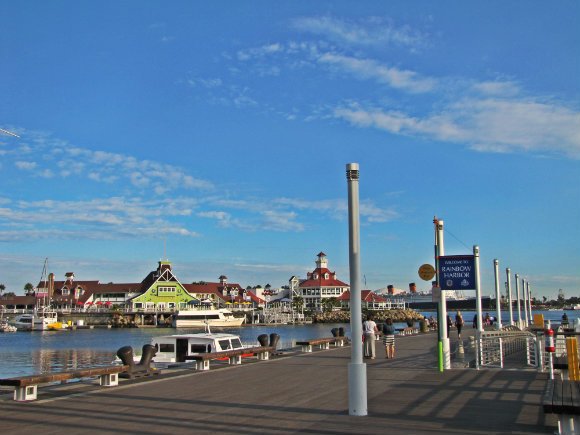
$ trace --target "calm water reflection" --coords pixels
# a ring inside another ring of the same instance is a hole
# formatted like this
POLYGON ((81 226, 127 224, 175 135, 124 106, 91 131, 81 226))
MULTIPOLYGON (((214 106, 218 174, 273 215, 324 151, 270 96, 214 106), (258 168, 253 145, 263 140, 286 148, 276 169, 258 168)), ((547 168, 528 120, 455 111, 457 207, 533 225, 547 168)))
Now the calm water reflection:
MULTIPOLYGON (((133 329, 99 329, 50 332, 23 332, 0 334, 0 377, 7 377, 71 369, 110 364, 118 348, 129 345, 138 350, 155 336, 179 333, 191 333, 200 332, 200 329, 142 328, 133 329)), ((313 325, 250 326, 218 330, 239 334, 244 344, 257 344, 257 337, 261 334, 276 333, 280 335, 279 348, 288 348, 294 346, 296 341, 303 339, 331 336, 331 328, 344 326, 346 335, 350 335, 349 324, 317 324, 313 325)))

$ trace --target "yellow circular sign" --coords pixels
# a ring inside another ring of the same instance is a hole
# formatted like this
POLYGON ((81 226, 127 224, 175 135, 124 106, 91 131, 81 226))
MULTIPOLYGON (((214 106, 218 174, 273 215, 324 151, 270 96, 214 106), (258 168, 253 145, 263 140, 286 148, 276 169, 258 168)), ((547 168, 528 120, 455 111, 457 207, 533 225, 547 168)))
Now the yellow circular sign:
POLYGON ((424 264, 419 268, 418 273, 419 277, 423 280, 427 281, 432 280, 435 275, 436 272, 434 267, 430 264, 424 264))

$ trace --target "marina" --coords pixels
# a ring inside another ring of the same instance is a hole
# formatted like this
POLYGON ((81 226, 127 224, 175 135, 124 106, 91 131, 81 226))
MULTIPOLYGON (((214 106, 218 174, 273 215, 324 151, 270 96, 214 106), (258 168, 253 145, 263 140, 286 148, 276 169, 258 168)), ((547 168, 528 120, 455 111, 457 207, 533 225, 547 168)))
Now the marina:
POLYGON ((8 393, 1 397, 0 406, 3 417, 3 429, 8 433, 31 433, 60 434, 64 432, 115 433, 119 432, 153 434, 162 433, 276 434, 281 433, 344 434, 382 434, 386 432, 394 434, 424 433, 441 434, 457 433, 490 434, 516 433, 525 434, 554 433, 555 417, 542 413, 541 400, 547 375, 513 366, 511 371, 456 369, 440 373, 436 371, 436 333, 397 338, 397 358, 387 361, 381 353, 376 360, 367 360, 368 402, 368 416, 364 418, 348 415, 347 367, 350 360, 350 347, 338 348, 310 353, 290 352, 269 360, 235 366, 226 365, 204 372, 188 370, 150 380, 125 381, 115 388, 96 388, 83 382, 56 386, 39 395, 39 400, 30 404, 14 402, 8 393))
MULTIPOLYGON (((115 353, 118 348, 128 345, 138 350, 145 344, 150 343, 153 338, 174 334, 200 333, 199 329, 177 328, 96 328, 58 331, 31 332, 21 331, 16 333, 0 334, 0 377, 20 376, 35 373, 47 373, 53 371, 81 368, 108 364, 115 359, 115 353)), ((224 332, 238 335, 243 345, 256 345, 258 335, 275 333, 280 336, 278 348, 285 349, 294 347, 297 341, 329 336, 331 328, 345 327, 345 336, 351 337, 350 324, 318 323, 302 325, 247 325, 237 328, 227 328, 211 329, 215 332, 224 332)), ((538 311, 548 320, 559 322, 564 312, 560 310, 553 311, 538 311)), ((580 316, 580 311, 567 312, 570 323, 575 322, 580 316)), ((470 325, 474 312, 464 312, 466 323, 470 325)), ((420 313, 426 317, 437 317, 436 312, 423 311, 420 313)), ((505 324, 508 320, 507 313, 501 315, 505 324)), ((396 328, 403 328, 407 324, 399 323, 396 328)))

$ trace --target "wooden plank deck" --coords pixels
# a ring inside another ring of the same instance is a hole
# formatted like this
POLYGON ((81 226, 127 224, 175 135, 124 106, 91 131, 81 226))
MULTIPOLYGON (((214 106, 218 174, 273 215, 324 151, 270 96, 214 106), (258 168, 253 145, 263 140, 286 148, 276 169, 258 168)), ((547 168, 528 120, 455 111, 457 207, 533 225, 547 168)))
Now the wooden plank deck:
POLYGON ((546 377, 531 371, 456 369, 441 374, 436 371, 435 333, 397 338, 397 357, 392 360, 384 359, 381 345, 377 343, 378 359, 367 360, 368 394, 368 417, 348 416, 347 366, 350 361, 350 346, 311 353, 298 353, 265 361, 225 367, 207 372, 185 372, 181 375, 140 382, 128 381, 111 390, 87 389, 70 387, 74 397, 64 393, 40 394, 37 402, 19 403, 3 398, 0 403, 2 433, 19 434, 41 433, 45 435, 71 433, 180 434, 281 434, 294 433, 317 434, 498 434, 513 433, 528 434, 553 433, 556 420, 543 414, 541 403, 546 377))

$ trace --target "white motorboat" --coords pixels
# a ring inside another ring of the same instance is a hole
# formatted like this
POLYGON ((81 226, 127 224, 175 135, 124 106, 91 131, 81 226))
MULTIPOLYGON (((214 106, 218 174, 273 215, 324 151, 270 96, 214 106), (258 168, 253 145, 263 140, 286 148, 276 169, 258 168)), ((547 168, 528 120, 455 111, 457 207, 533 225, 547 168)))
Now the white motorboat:
POLYGON ((217 353, 232 350, 242 349, 246 347, 242 344, 239 336, 234 334, 205 332, 194 334, 178 334, 165 336, 161 336, 152 338, 151 343, 156 348, 157 352, 153 359, 153 363, 173 363, 188 362, 188 356, 198 355, 204 353, 217 353))
POLYGON ((5 333, 12 332, 16 332, 17 330, 18 329, 14 326, 9 324, 7 321, 3 320, 1 321, 0 322, 0 332, 7 332, 5 333))
POLYGON ((230 310, 226 309, 218 309, 210 308, 208 309, 200 309, 182 310, 178 311, 173 315, 172 326, 177 328, 186 327, 204 327, 208 326, 213 327, 237 327, 241 325, 245 319, 244 317, 236 318, 230 310))
POLYGON ((56 311, 48 310, 40 310, 32 313, 22 314, 16 317, 14 321, 14 326, 20 330, 33 330, 37 331, 58 330, 65 329, 66 325, 58 321, 58 316, 56 311))

